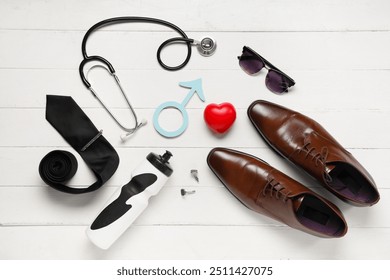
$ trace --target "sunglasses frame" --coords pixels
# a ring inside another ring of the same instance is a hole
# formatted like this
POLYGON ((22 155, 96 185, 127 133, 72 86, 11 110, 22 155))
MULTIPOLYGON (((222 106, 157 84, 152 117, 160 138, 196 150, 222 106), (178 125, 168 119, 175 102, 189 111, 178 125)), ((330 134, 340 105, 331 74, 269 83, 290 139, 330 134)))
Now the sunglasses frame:
MULTIPOLYGON (((291 87, 295 85, 295 81, 285 73, 276 67, 267 60, 260 55, 255 51, 249 47, 245 46, 244 45, 242 52, 248 51, 254 54, 254 56, 258 58, 264 65, 263 69, 264 68, 266 68, 268 71, 271 70, 275 71, 287 78, 288 82, 288 87, 291 87)), ((242 55, 237 57, 239 61, 240 60, 242 59, 242 55)), ((258 72, 254 73, 255 74, 261 71, 262 67, 258 72)))

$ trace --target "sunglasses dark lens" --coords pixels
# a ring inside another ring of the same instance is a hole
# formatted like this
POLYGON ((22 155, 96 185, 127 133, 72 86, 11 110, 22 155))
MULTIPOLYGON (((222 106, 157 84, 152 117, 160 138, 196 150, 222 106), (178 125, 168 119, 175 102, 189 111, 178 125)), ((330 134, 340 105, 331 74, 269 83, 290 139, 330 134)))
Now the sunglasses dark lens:
POLYGON ((254 74, 258 72, 264 67, 264 63, 257 57, 250 52, 249 52, 245 50, 240 58, 239 63, 240 67, 247 73, 251 75, 254 74))
POLYGON ((278 72, 271 69, 270 69, 266 77, 266 81, 265 81, 267 88, 271 90, 272 92, 280 94, 283 93, 288 92, 288 88, 289 86, 287 78, 282 74, 278 72))

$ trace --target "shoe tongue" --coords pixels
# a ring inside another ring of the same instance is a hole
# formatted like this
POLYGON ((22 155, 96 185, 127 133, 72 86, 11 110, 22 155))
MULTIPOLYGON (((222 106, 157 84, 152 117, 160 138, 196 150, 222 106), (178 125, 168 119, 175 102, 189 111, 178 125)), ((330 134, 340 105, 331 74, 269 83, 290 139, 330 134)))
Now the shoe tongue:
POLYGON ((293 200, 293 204, 294 212, 297 212, 299 208, 303 201, 304 197, 304 195, 300 195, 300 196, 294 198, 293 200))

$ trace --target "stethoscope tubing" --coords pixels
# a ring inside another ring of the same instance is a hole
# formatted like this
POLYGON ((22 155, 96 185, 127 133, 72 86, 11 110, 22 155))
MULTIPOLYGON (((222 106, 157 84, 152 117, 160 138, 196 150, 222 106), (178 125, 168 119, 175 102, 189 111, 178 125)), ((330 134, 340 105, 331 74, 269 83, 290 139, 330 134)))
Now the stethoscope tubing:
POLYGON ((80 64, 79 69, 80 76, 84 85, 89 89, 91 85, 85 76, 84 71, 84 67, 88 62, 97 61, 106 65, 112 74, 114 74, 115 70, 111 63, 106 59, 102 57, 97 55, 89 56, 86 49, 87 42, 91 34, 101 28, 110 25, 123 23, 138 22, 144 22, 163 25, 175 30, 175 31, 179 33, 182 37, 171 38, 163 42, 160 46, 157 51, 157 59, 160 65, 165 69, 170 71, 174 71, 182 69, 189 61, 192 54, 191 45, 195 40, 189 38, 184 31, 174 24, 167 21, 155 18, 132 16, 125 16, 123 17, 116 17, 103 20, 97 23, 90 27, 84 36, 81 46, 82 56, 83 54, 83 60, 80 64), (179 65, 175 66, 169 66, 162 62, 161 57, 161 52, 163 48, 169 44, 178 41, 183 42, 187 44, 187 55, 183 63, 179 65))

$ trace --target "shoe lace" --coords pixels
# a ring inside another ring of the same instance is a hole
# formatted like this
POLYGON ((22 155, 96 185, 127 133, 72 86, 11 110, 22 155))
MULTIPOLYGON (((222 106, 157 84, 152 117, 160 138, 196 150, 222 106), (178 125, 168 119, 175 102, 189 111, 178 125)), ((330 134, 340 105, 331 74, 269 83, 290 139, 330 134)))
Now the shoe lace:
POLYGON ((280 199, 280 195, 281 193, 284 197, 283 198, 283 202, 286 202, 289 194, 291 193, 291 191, 285 192, 283 192, 281 191, 287 189, 273 178, 271 179, 269 179, 266 185, 263 190, 263 196, 266 196, 268 190, 271 197, 273 197, 273 193, 275 193, 275 197, 278 199, 280 199), (279 186, 279 188, 276 187, 279 186))
POLYGON ((298 153, 302 153, 301 152, 305 153, 305 159, 313 160, 315 162, 315 166, 317 167, 322 166, 323 170, 323 172, 325 175, 325 179, 327 182, 331 182, 332 180, 331 176, 326 171, 326 161, 329 154, 329 149, 325 146, 324 145, 318 153, 317 149, 315 147, 311 146, 311 141, 310 143, 309 141, 304 143, 303 147, 298 150, 298 153))

